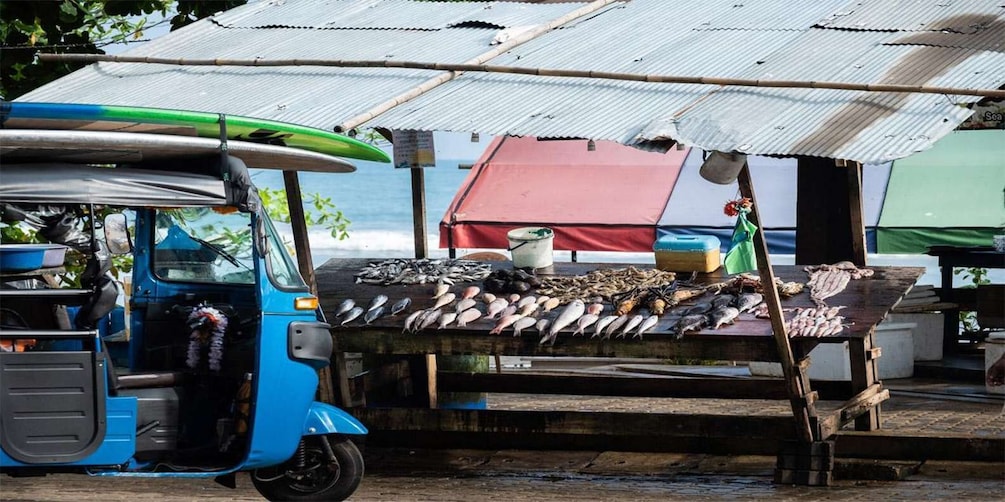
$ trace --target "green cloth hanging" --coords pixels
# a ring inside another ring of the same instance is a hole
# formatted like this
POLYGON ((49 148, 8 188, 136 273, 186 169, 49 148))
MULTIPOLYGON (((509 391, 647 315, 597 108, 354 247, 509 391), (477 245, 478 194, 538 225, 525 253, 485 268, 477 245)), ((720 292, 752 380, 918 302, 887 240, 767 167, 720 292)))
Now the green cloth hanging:
POLYGON ((737 221, 732 236, 730 248, 724 259, 724 266, 728 274, 735 274, 752 271, 757 269, 756 259, 753 240, 754 234, 758 228, 746 218, 750 209, 742 209, 737 216, 737 221))

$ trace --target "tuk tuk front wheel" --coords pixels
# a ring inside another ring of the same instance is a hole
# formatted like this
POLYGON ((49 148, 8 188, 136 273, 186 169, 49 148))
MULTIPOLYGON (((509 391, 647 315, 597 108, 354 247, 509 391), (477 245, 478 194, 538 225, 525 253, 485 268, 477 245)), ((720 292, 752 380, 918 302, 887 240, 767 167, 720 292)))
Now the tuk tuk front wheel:
POLYGON ((251 479, 256 489, 268 500, 278 501, 283 500, 323 501, 343 500, 351 496, 361 482, 364 472, 364 463, 362 455, 354 443, 345 436, 305 436, 293 457, 280 465, 251 471, 251 479))

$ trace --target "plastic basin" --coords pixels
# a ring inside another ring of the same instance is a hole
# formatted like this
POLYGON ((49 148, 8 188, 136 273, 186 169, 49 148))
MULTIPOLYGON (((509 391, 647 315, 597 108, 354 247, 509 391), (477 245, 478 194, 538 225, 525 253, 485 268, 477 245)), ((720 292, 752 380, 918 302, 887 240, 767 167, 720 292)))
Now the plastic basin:
POLYGON ((15 244, 4 244, 0 246, 0 271, 7 272, 16 272, 32 270, 42 268, 46 250, 49 245, 15 244))

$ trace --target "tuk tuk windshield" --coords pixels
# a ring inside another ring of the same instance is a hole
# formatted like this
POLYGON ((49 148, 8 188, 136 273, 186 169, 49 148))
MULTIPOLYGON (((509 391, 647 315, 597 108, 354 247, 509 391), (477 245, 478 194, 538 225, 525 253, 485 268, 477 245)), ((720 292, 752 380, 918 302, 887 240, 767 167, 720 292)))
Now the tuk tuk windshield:
POLYGON ((163 280, 239 284, 255 284, 255 277, 250 214, 236 211, 224 212, 216 208, 183 208, 157 211, 154 235, 154 273, 163 280))

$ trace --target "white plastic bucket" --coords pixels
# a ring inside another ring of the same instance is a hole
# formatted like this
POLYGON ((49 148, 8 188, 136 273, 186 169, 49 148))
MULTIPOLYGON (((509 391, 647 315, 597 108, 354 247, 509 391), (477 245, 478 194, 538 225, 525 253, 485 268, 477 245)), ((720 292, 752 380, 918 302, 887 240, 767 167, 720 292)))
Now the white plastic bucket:
POLYGON ((553 244, 554 234, 551 228, 543 227, 524 227, 511 230, 507 233, 507 237, 514 267, 519 268, 529 267, 534 269, 548 267, 553 264, 553 244))

